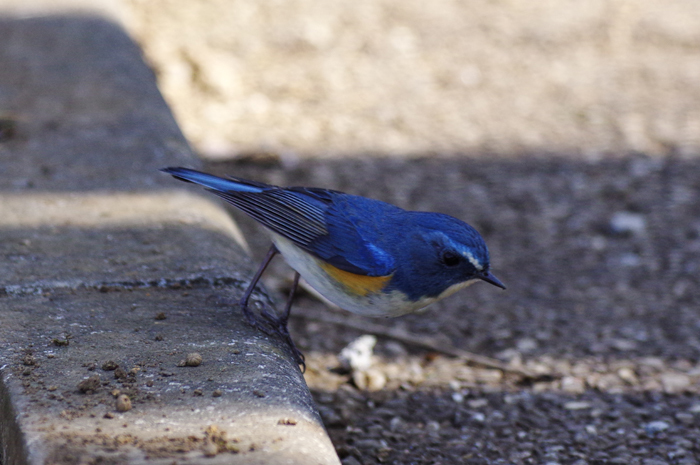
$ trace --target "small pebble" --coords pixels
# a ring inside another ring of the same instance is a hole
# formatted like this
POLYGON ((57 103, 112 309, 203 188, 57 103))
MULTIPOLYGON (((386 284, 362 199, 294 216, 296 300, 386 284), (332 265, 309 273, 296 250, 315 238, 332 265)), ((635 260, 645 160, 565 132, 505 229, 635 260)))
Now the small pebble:
POLYGON ((654 421, 648 423, 644 425, 644 428, 647 433, 651 435, 661 432, 669 428, 669 424, 663 421, 654 421))
POLYGON ((624 367, 620 369, 619 369, 617 373, 620 378, 627 382, 631 384, 635 383, 637 380, 636 374, 635 374, 634 370, 628 367, 624 367))
POLYGON ((212 396, 213 397, 221 397, 222 395, 222 391, 221 389, 217 389, 213 391, 212 396))
POLYGON ((435 421, 428 421, 426 425, 426 428, 428 431, 435 432, 439 431, 441 427, 439 423, 435 421))
POLYGON ((530 338, 523 338, 518 340, 516 344, 518 351, 524 353, 528 353, 533 351, 537 349, 538 345, 537 340, 530 338))
POLYGON ((164 312, 160 312, 156 314, 155 319, 156 320, 165 320, 166 318, 166 314, 164 312))
POLYGON ((488 400, 485 398, 480 398, 478 399, 474 399, 467 402, 468 406, 475 409, 477 408, 486 407, 488 404, 488 400))
POLYGON ((102 370, 107 371, 111 371, 115 370, 119 367, 117 363, 111 360, 104 362, 102 366, 102 370))
POLYGON ((591 404, 590 402, 580 401, 572 401, 564 404, 564 408, 568 410, 580 410, 587 409, 591 408, 591 404))
POLYGON ((52 339, 52 341, 55 346, 62 347, 68 346, 69 344, 70 337, 67 336, 63 339, 56 338, 52 339))
POLYGON ((367 389, 370 391, 378 391, 382 389, 386 386, 387 381, 386 377, 382 371, 374 369, 370 369, 366 371, 367 383, 367 389))
POLYGON ((561 387, 564 391, 569 393, 580 394, 585 392, 585 382, 580 378, 572 376, 564 376, 561 380, 561 387))
POLYGON ((116 410, 120 412, 124 412, 128 411, 132 409, 132 404, 130 399, 127 395, 123 394, 122 394, 117 397, 116 402, 116 410))
POLYGON ((191 353, 186 356, 186 357, 182 366, 195 367, 200 366, 203 360, 201 354, 197 353, 191 353))
POLYGON ((679 412, 675 414, 675 418, 680 422, 685 425, 689 425, 693 424, 695 420, 695 416, 691 413, 683 412, 679 412))
POLYGON ((640 214, 626 211, 619 211, 613 215, 610 221, 610 227, 615 233, 622 234, 628 233, 638 235, 644 232, 646 225, 646 221, 644 216, 640 214))
POLYGON ((101 384, 100 377, 97 375, 93 375, 88 378, 81 381, 78 385, 78 390, 82 393, 92 393, 98 389, 101 384))
POLYGON ((203 390, 201 389, 196 389, 193 391, 193 395, 196 396, 202 396, 203 394, 203 390))
POLYGON ((217 455, 218 453, 218 447, 213 441, 207 440, 203 446, 202 451, 205 457, 213 457, 217 455))
POLYGON ((382 371, 374 369, 370 369, 366 371, 354 371, 352 375, 352 379, 356 387, 361 390, 372 391, 378 391, 382 389, 386 386, 387 381, 386 377, 382 371))
POLYGON ((677 393, 682 392, 690 387, 692 383, 690 377, 684 374, 680 373, 665 373, 661 375, 661 381, 663 388, 666 393, 677 393))
POLYGON ((405 423, 403 419, 397 416, 398 417, 395 417, 390 420, 389 427, 390 431, 395 432, 401 430, 405 425, 405 423))
POLYGON ((633 253, 623 253, 620 257, 620 264, 627 267, 631 268, 639 265, 641 261, 641 257, 637 254, 633 253))
POLYGON ((354 340, 343 349, 341 351, 338 358, 343 368, 349 371, 366 371, 373 363, 373 350, 377 341, 376 337, 371 335, 364 335, 354 340))

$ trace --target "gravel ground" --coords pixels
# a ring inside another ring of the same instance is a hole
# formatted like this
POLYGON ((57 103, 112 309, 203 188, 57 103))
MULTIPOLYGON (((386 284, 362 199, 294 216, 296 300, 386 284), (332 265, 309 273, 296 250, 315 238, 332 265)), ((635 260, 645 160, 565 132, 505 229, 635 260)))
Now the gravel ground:
MULTIPOLYGON (((141 43, 165 95, 194 147, 211 162, 208 169, 283 185, 316 185, 381 199, 406 208, 447 212, 469 222, 483 233, 491 250, 494 273, 508 285, 507 291, 476 284, 438 304, 427 313, 385 321, 367 320, 328 308, 307 294, 299 296, 290 329, 308 358, 307 380, 344 464, 694 464, 700 462, 700 283, 700 17, 692 0, 501 2, 486 1, 280 0, 274 2, 230 1, 129 0, 128 28, 141 43), (533 377, 467 364, 454 358, 380 336, 369 368, 347 371, 337 359, 341 348, 367 332, 357 328, 369 322, 397 328, 535 372, 533 377), (327 324, 319 314, 345 319, 347 325, 327 324)), ((265 283, 281 300, 292 273, 276 261, 265 283)), ((268 248, 267 238, 249 221, 237 215, 258 259, 268 248)))
MULTIPOLYGON (((432 307, 428 313, 389 320, 369 320, 331 309, 307 295, 298 298, 291 329, 309 361, 308 379, 335 444, 345 464, 547 463, 694 464, 700 456, 700 295, 697 291, 700 260, 700 161, 672 156, 658 159, 638 154, 593 162, 527 155, 516 159, 388 159, 303 161, 290 168, 267 157, 268 165, 240 161, 209 165, 209 170, 289 185, 321 185, 390 201, 407 208, 441 211, 466 219, 482 231, 491 250, 493 271, 509 286, 505 293, 486 285, 473 286, 432 307), (532 378, 482 367, 471 367, 453 358, 380 337, 371 367, 350 374, 342 368, 336 353, 365 332, 355 327, 365 321, 400 329, 499 360, 539 375, 532 378), (317 316, 330 314, 353 322, 353 326, 327 325, 317 316)), ((278 290, 280 303, 292 272, 279 261, 267 281, 268 288, 278 290)), ((260 255, 267 249, 267 238, 249 221, 237 214, 255 252, 260 255)))

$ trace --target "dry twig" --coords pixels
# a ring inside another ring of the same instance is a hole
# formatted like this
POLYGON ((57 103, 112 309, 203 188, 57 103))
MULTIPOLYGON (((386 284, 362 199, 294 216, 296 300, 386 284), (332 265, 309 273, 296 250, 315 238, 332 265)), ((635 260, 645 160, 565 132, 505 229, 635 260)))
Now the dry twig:
POLYGON ((544 375, 534 373, 524 368, 510 366, 496 359, 471 353, 429 337, 412 334, 400 329, 391 328, 365 321, 357 321, 328 314, 306 312, 305 314, 295 314, 309 320, 338 325, 355 329, 367 333, 390 338, 415 347, 421 347, 433 351, 458 358, 468 363, 500 370, 504 372, 511 373, 527 378, 539 378, 544 375))

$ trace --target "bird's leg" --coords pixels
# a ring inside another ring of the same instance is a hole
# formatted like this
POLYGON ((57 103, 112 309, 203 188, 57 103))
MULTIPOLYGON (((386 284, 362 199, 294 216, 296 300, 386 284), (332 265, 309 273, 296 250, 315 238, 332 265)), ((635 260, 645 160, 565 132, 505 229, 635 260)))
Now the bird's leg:
POLYGON ((262 329, 259 325, 253 313, 248 306, 249 299, 262 275, 274 256, 279 252, 275 245, 273 243, 259 268, 252 279, 248 287, 241 298, 239 302, 245 317, 248 323, 255 328, 262 329))
MULTIPOLYGON (((296 346, 292 339, 287 326, 293 300, 299 282, 300 276, 296 271, 293 282, 282 317, 277 318, 268 312, 263 310, 262 316, 272 324, 277 334, 281 335, 290 347, 293 353, 296 363, 302 366, 302 371, 306 370, 305 359, 303 354, 296 346)), ((259 323, 248 306, 249 299, 253 292, 255 287, 274 256, 280 252, 273 243, 268 252, 248 287, 241 298, 239 302, 247 322, 252 326, 270 335, 270 330, 259 323)))
POLYGON ((283 315, 278 321, 286 327, 288 322, 291 311, 292 302, 299 284, 300 276, 299 272, 295 272, 293 282, 285 307, 283 315))
POLYGON ((306 368, 304 355, 296 346, 288 330, 288 322, 293 301, 300 278, 300 274, 296 271, 295 273, 292 286, 290 290, 282 317, 276 318, 269 314, 262 314, 275 328, 277 333, 282 336, 292 350, 295 360, 298 364, 302 366, 302 372, 304 372, 306 368))

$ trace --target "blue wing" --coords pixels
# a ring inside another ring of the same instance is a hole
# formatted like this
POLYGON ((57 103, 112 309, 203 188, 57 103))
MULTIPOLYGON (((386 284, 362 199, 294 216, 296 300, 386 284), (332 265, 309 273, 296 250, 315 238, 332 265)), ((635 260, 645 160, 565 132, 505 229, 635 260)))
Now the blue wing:
POLYGON ((296 187, 284 188, 233 177, 227 179, 184 168, 168 168, 161 170, 179 179, 201 185, 240 209, 272 231, 288 239, 313 255, 344 271, 369 276, 386 276, 393 272, 394 260, 381 246, 382 240, 381 228, 373 221, 367 222, 367 218, 380 219, 402 210, 383 202, 325 189, 296 187))

